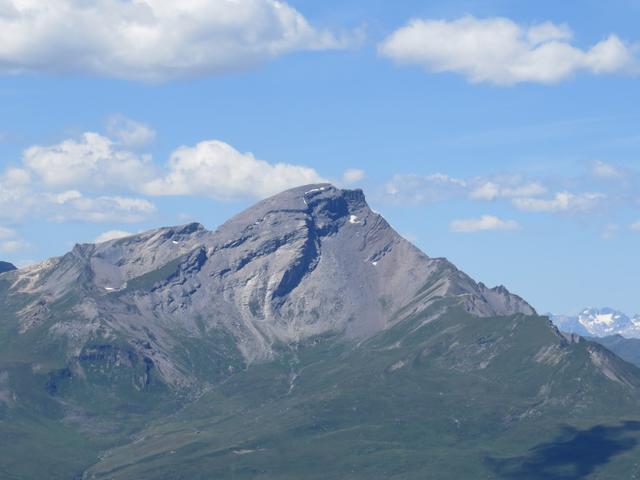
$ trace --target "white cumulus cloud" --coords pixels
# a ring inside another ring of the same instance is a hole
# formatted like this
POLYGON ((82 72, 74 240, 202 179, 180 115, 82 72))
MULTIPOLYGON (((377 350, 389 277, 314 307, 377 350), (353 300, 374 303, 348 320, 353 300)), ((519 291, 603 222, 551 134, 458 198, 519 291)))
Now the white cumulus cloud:
POLYGON ((450 225, 450 231, 457 233, 471 233, 483 231, 510 231, 519 229, 519 224, 513 220, 503 220, 495 216, 489 215, 484 215, 478 218, 454 220, 450 225))
POLYGON ((636 71, 639 65, 634 55, 635 47, 625 44, 617 35, 611 35, 587 49, 581 49, 569 43, 572 37, 571 30, 565 25, 560 25, 549 22, 533 25, 520 25, 509 19, 500 17, 482 19, 467 16, 453 21, 425 19, 415 19, 394 32, 379 45, 379 53, 399 63, 420 65, 430 72, 452 72, 462 74, 472 83, 486 82, 501 85, 511 85, 521 82, 554 83, 565 79, 580 71, 602 74, 636 71))
POLYGON ((89 196, 76 189, 65 190, 53 187, 45 182, 35 173, 19 168, 9 168, 0 174, 0 219, 8 220, 14 222, 22 222, 29 219, 42 218, 58 221, 72 220, 77 221, 100 222, 135 222, 147 218, 155 212, 155 206, 146 199, 126 196, 110 195, 89 196))
POLYGON ((295 186, 326 181, 314 169, 304 166, 282 163, 272 164, 256 158, 250 153, 241 153, 230 145, 216 140, 202 141, 193 147, 183 146, 174 151, 167 166, 167 172, 163 177, 147 182, 142 189, 146 194, 155 196, 170 195, 202 195, 224 200, 242 197, 250 197, 263 198, 295 186))
POLYGON ((640 231, 640 221, 637 221, 630 226, 631 230, 638 231, 640 231))
POLYGON ((26 149, 23 155, 23 162, 26 168, 41 178, 47 186, 55 188, 71 188, 81 186, 86 189, 104 189, 108 187, 134 187, 146 178, 152 176, 150 157, 137 155, 129 151, 118 148, 111 139, 97 133, 83 133, 81 140, 66 140, 56 145, 42 146, 34 146, 26 149))
MULTIPOLYGON (((303 165, 284 163, 271 163, 257 158, 250 153, 241 153, 230 145, 218 140, 207 140, 192 146, 182 146, 173 151, 165 165, 156 164, 149 155, 136 153, 133 149, 151 140, 155 134, 151 127, 120 115, 110 118, 107 127, 110 136, 88 131, 75 139, 67 139, 52 145, 38 145, 27 148, 23 153, 21 165, 0 171, 0 218, 18 221, 33 216, 59 221, 122 222, 135 223, 155 213, 155 206, 144 196, 205 196, 222 200, 231 200, 241 198, 263 198, 295 186, 328 181, 314 169, 303 165)), ((347 169, 342 176, 345 183, 357 182, 364 177, 364 171, 357 169, 347 169)))
POLYGON ((99 0, 91 1, 65 0, 2 0, 0 14, 0 73, 45 72, 80 72, 135 80, 156 81, 223 73, 254 66, 293 51, 343 48, 349 41, 312 26, 301 13, 283 1, 269 0, 99 0))

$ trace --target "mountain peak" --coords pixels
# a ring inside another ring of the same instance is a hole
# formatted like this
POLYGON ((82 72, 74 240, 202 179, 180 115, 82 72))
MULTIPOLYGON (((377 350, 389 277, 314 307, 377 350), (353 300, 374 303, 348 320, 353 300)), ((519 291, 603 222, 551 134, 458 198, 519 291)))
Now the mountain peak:
POLYGON ((233 217, 219 228, 218 231, 241 228, 262 222, 264 218, 277 212, 288 213, 294 215, 298 212, 306 213, 316 217, 323 217, 335 220, 340 217, 346 217, 350 211, 368 207, 362 190, 346 190, 340 189, 328 183, 311 184, 293 188, 265 199, 233 217))
MULTIPOLYGON (((362 190, 343 190, 329 184, 312 184, 291 189, 266 199, 238 214, 212 232, 197 223, 158 229, 103 243, 78 245, 72 252, 40 267, 25 271, 15 284, 22 293, 43 293, 50 304, 72 292, 84 291, 84 298, 78 312, 95 322, 96 304, 107 310, 100 314, 117 330, 128 324, 145 325, 151 330, 166 325, 190 331, 205 318, 209 328, 224 331, 233 338, 246 360, 250 362, 272 357, 274 345, 295 343, 314 336, 331 333, 354 339, 366 338, 443 299, 459 306, 475 316, 535 314, 533 307, 501 286, 493 289, 477 283, 445 259, 430 258, 396 232, 382 217, 369 208, 362 190)), ((24 312, 38 311, 39 319, 28 318, 23 330, 44 321, 42 304, 24 312)), ((141 332, 139 341, 149 341, 141 332)), ((154 360, 162 364, 163 356, 154 360)))
MULTIPOLYGON (((370 447, 370 431, 380 445, 391 445, 387 458, 397 458, 397 451, 415 452, 417 430, 410 428, 404 444, 387 436, 423 418, 426 449, 432 443, 434 430, 459 439, 463 428, 473 438, 487 429, 486 418, 496 419, 495 432, 517 427, 546 413, 564 421, 577 413, 581 421, 612 411, 621 418, 637 405, 640 377, 635 370, 600 347, 557 331, 528 304, 502 286, 491 288, 476 282, 444 258, 430 258, 396 232, 383 217, 370 209, 361 190, 342 190, 327 184, 299 187, 267 199, 242 212, 212 232, 197 223, 157 229, 102 243, 78 245, 66 255, 0 277, 0 301, 3 307, 0 358, 0 409, 19 445, 11 451, 42 451, 42 427, 63 425, 45 436, 52 439, 52 465, 59 465, 61 458, 75 458, 76 440, 67 456, 60 454, 58 439, 76 430, 82 442, 92 434, 100 448, 106 448, 103 431, 122 441, 122 447, 88 455, 100 463, 80 475, 89 478, 156 478, 170 472, 225 477, 241 452, 246 460, 307 444, 310 459, 322 450, 335 457, 329 446, 340 440, 339 449, 353 447, 354 431, 365 432, 362 452, 370 447), (34 423, 31 419, 50 404, 55 415, 34 423), (211 460, 225 462, 221 470, 202 466, 211 460), (270 428, 284 425, 295 437, 270 428), (170 470, 156 464, 159 460, 170 462, 170 470), (273 443, 284 436, 288 444, 273 443)), ((479 438, 477 451, 464 458, 486 457, 486 438, 479 438)), ((404 455, 388 472, 406 471, 404 455)), ((245 472, 264 471, 261 463, 245 472)), ((521 431, 504 439, 525 438, 521 431)))

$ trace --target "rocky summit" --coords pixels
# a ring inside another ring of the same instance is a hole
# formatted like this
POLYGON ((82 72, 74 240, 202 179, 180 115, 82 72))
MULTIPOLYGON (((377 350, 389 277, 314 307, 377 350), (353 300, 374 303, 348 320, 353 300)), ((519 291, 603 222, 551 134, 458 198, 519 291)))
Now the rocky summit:
POLYGON ((171 356, 175 334, 197 337, 201 332, 219 331, 227 333, 247 364, 273 359, 275 347, 332 332, 354 339, 364 339, 393 325, 400 317, 396 313, 405 306, 404 316, 420 310, 438 298, 454 298, 467 311, 476 316, 487 316, 535 313, 531 306, 502 287, 491 289, 477 283, 444 259, 431 259, 395 232, 381 216, 371 211, 361 190, 341 190, 327 184, 299 187, 263 201, 210 232, 199 224, 165 228, 99 244, 77 245, 69 254, 21 271, 11 277, 10 293, 36 296, 17 313, 22 334, 44 324, 80 349, 97 336, 123 336, 135 351, 150 358, 165 382, 179 386, 197 380, 171 356), (57 304, 73 299, 72 315, 49 324, 57 304))
POLYGON ((0 438, 13 440, 0 443, 0 470, 9 478, 141 479, 197 478, 355 478, 584 478, 558 475, 587 470, 609 479, 633 467, 636 422, 640 417, 640 372, 601 346, 560 332, 521 298, 501 286, 492 289, 473 280, 445 259, 428 257, 400 235, 367 205, 363 192, 323 184, 298 187, 262 201, 210 232, 198 223, 155 230, 102 243, 77 245, 62 257, 0 275, 0 438), (580 441, 586 435, 603 443, 621 441, 625 446, 599 459, 548 461, 565 442, 580 441))

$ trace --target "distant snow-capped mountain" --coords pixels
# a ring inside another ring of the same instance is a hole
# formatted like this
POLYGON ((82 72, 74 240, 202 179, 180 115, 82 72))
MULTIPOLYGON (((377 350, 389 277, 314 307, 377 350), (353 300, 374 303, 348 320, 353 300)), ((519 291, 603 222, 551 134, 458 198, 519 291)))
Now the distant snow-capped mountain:
POLYGON ((582 311, 576 316, 558 315, 552 315, 551 319, 560 330, 585 336, 604 337, 617 334, 629 338, 640 338, 640 314, 632 317, 620 311, 606 307, 604 308, 587 308, 582 311))

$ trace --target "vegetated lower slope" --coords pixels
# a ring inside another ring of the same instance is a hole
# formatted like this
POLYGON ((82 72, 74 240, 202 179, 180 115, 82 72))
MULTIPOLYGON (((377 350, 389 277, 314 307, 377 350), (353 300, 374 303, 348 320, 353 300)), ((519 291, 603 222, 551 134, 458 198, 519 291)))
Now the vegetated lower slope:
POLYGON ((640 414, 639 371, 596 344, 565 336, 521 299, 502 287, 491 289, 477 283, 443 259, 429 258, 395 233, 382 218, 368 208, 361 191, 343 191, 325 184, 298 188, 263 201, 210 233, 197 224, 157 230, 102 244, 77 246, 67 255, 30 268, 0 275, 0 477, 5 478, 105 478, 114 479, 215 478, 587 478, 620 478, 634 471, 635 422, 640 414), (576 458, 567 453, 576 442, 581 449, 597 447, 600 453, 576 458))
MULTIPOLYGON (((550 327, 546 318, 522 315, 479 319, 455 307, 442 316, 440 308, 450 308, 445 300, 354 347, 331 338, 320 338, 283 353, 279 362, 260 365, 235 376, 171 417, 160 420, 133 437, 128 445, 113 450, 89 471, 88 478, 132 479, 137 478, 275 478, 279 479, 400 478, 404 479, 515 478, 584 478, 565 474, 591 468, 596 478, 623 478, 636 468, 637 451, 620 451, 620 455, 589 465, 593 458, 585 456, 578 462, 554 458, 537 460, 533 449, 560 442, 569 424, 579 432, 597 425, 618 425, 620 421, 638 418, 638 372, 597 345, 585 341, 569 342, 550 327)), ((604 434, 596 440, 606 446, 619 441, 604 434)), ((637 438, 634 428, 622 433, 637 438)))

